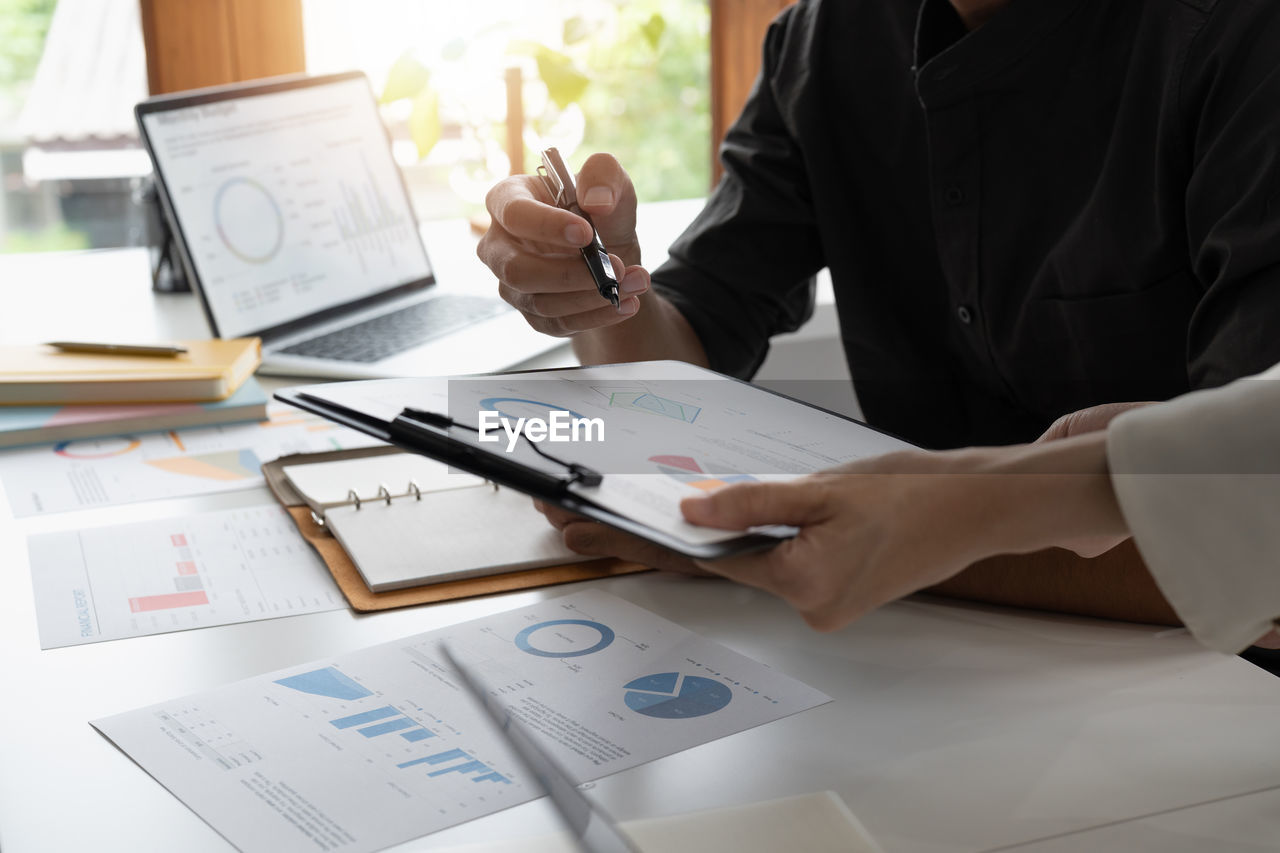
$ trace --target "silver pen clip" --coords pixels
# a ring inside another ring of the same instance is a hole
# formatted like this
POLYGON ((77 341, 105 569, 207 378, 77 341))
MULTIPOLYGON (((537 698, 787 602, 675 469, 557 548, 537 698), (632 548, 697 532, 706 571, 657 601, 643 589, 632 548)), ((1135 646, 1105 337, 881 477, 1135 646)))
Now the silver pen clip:
POLYGON ((571 173, 557 149, 553 147, 541 151, 542 165, 538 166, 537 173, 542 179, 555 204, 566 209, 573 209, 577 207, 576 191, 571 173))
POLYGON ((552 147, 541 151, 542 162, 537 171, 553 200, 553 204, 586 220, 591 227, 591 242, 579 249, 600 295, 618 310, 620 305, 619 282, 606 249, 589 215, 580 208, 572 175, 557 149, 552 147))

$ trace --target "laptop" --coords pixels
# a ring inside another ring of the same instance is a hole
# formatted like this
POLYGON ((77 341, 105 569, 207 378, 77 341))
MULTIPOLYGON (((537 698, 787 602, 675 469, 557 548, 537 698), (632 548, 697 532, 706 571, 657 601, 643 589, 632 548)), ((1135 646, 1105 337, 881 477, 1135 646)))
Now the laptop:
POLYGON ((263 373, 352 378, 485 372, 508 368, 557 345, 558 340, 534 333, 519 314, 496 297, 492 278, 477 260, 475 279, 467 283, 438 283, 367 78, 360 71, 321 76, 280 78, 155 97, 134 108, 142 139, 152 159, 158 193, 185 268, 215 337, 257 336, 263 340, 263 373))

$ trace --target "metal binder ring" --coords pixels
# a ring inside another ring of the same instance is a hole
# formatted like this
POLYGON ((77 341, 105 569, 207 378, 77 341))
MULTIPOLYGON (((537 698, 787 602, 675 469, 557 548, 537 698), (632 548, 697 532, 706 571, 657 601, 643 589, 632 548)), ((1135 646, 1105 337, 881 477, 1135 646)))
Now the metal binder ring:
POLYGON ((377 494, 375 500, 380 498, 385 500, 386 505, 390 506, 392 501, 392 494, 385 484, 380 483, 378 487, 377 494))
POLYGON ((407 493, 414 496, 416 500, 421 501, 422 496, 421 487, 412 479, 408 482, 407 493))
POLYGON ((322 528, 326 526, 326 522, 323 513, 318 514, 315 510, 312 510, 310 514, 314 524, 322 528))
POLYGON ((350 503, 354 505, 358 511, 361 507, 362 500, 358 495, 355 490, 348 490, 347 498, 350 503))

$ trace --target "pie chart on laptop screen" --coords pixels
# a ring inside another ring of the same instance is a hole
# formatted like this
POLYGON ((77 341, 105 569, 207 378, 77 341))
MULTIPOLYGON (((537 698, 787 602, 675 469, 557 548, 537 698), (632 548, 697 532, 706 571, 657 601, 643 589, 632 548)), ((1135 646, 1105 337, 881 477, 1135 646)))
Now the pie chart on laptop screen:
POLYGON ((629 709, 645 716, 662 719, 684 719, 702 716, 718 711, 728 705, 732 698, 732 692, 728 686, 714 680, 700 676, 684 675, 678 672, 665 672, 641 677, 633 680, 625 685, 624 701, 629 709))

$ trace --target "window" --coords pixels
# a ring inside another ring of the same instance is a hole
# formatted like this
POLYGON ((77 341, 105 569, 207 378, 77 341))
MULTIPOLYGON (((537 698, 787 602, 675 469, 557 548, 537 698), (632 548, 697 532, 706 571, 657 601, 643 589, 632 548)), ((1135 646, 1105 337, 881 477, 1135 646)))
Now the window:
MULTIPOLYGON (((301 0, 307 71, 317 73, 362 68, 385 101, 384 116, 421 218, 444 218, 478 213, 489 186, 510 172, 508 112, 521 114, 524 169, 536 167, 538 148, 556 144, 575 169, 596 150, 615 154, 628 169, 642 201, 705 195, 711 179, 708 0, 499 0, 462 4, 399 0, 301 0)), ((137 202, 151 169, 139 145, 131 107, 147 96, 147 60, 138 0, 0 0, 0 252, 143 245, 148 238, 147 208, 137 202)), ((186 40, 199 35, 199 26, 182 18, 184 0, 150 0, 166 17, 155 33, 170 71, 190 70, 200 85, 223 82, 216 69, 194 67, 186 40)), ((246 61, 273 48, 260 38, 236 45, 243 78, 283 65, 246 61)), ((236 6, 244 19, 252 5, 236 6)))
POLYGON ((478 212, 489 186, 510 172, 507 120, 510 89, 517 89, 524 120, 524 171, 532 171, 540 148, 555 144, 575 169, 594 151, 615 154, 629 171, 642 201, 705 195, 710 181, 709 15, 706 0, 558 0, 488 0, 458 8, 415 0, 378 0, 357 4, 339 0, 303 0, 308 72, 319 73, 356 68, 364 70, 385 102, 384 111, 396 154, 424 219, 478 212), (508 84, 512 68, 519 71, 519 84, 508 84))
POLYGON ((140 244, 144 239, 144 216, 132 199, 150 168, 145 153, 139 149, 132 114, 133 103, 146 96, 145 62, 136 0, 0 0, 0 214, 0 251, 26 251, 140 244))

